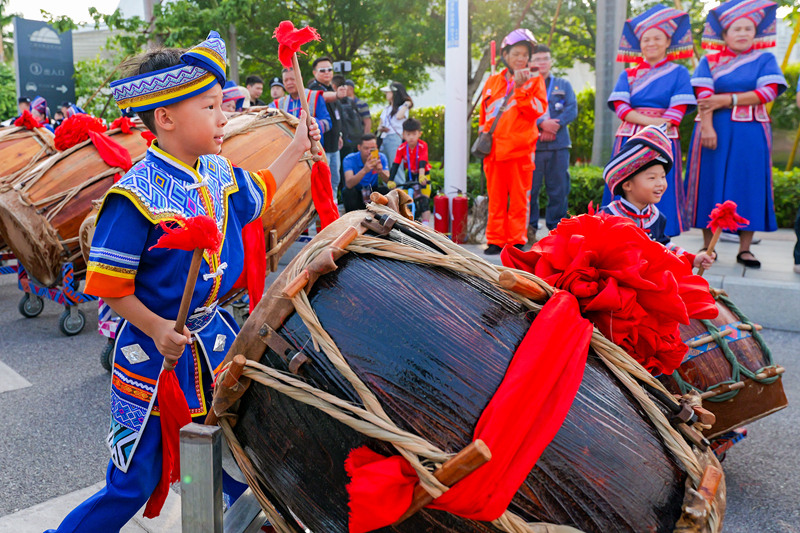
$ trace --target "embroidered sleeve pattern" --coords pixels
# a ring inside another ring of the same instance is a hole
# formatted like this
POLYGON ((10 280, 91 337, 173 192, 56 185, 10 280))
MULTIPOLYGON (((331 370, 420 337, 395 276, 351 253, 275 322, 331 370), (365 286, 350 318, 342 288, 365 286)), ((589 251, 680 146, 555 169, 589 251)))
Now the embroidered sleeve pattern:
POLYGON ((766 103, 771 101, 775 99, 778 95, 778 84, 774 83, 771 83, 767 85, 754 90, 761 103, 766 103))
POLYGON ((628 103, 618 100, 614 102, 615 111, 620 120, 625 120, 625 118, 633 109, 628 103))
POLYGON ((687 105, 677 105, 667 109, 662 116, 663 118, 667 120, 674 125, 677 126, 679 125, 686 111, 687 105))

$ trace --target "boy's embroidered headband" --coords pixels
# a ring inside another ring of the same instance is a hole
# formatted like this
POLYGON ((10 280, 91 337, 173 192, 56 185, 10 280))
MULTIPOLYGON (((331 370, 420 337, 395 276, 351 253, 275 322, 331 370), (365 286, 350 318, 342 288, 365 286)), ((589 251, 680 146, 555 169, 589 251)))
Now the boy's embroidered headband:
POLYGON ((181 56, 181 62, 174 66, 112 82, 110 86, 115 100, 121 110, 129 109, 134 112, 141 112, 176 103, 202 93, 209 89, 216 83, 225 86, 226 50, 225 43, 216 31, 211 31, 206 40, 192 48, 181 56))
POLYGON ((663 163, 665 168, 665 172, 669 172, 673 165, 672 144, 662 128, 655 126, 647 126, 631 137, 623 146, 620 152, 609 161, 604 170, 603 177, 613 195, 617 186, 629 177, 645 168, 655 161, 663 163))

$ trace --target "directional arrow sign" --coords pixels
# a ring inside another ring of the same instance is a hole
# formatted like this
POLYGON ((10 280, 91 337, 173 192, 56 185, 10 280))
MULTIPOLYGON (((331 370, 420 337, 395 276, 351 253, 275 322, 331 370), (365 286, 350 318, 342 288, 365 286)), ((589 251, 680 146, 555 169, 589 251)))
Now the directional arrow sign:
POLYGON ((62 84, 61 86, 57 87, 56 86, 56 90, 60 92, 65 93, 69 90, 68 89, 66 86, 62 84))

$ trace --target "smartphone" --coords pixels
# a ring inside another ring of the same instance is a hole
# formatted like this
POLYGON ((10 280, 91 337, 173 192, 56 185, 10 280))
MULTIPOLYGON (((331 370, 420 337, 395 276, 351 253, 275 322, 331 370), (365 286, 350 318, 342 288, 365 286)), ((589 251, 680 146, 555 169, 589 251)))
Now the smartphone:
POLYGON ((379 150, 377 149, 373 149, 370 154, 370 158, 375 159, 379 159, 379 150))
POLYGON ((518 72, 523 75, 528 75, 531 73, 531 69, 529 68, 522 68, 524 69, 519 69, 518 72))

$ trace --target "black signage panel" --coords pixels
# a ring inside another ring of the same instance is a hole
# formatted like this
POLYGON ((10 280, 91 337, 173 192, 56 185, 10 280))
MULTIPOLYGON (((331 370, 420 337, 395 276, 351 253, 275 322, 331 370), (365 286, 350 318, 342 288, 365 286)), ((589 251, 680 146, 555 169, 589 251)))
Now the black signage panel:
POLYGON ((18 96, 27 96, 32 100, 37 96, 43 96, 47 101, 51 116, 61 103, 65 101, 75 102, 74 68, 73 61, 72 32, 68 31, 60 34, 44 21, 36 21, 15 17, 13 21, 14 27, 17 92, 18 96))

